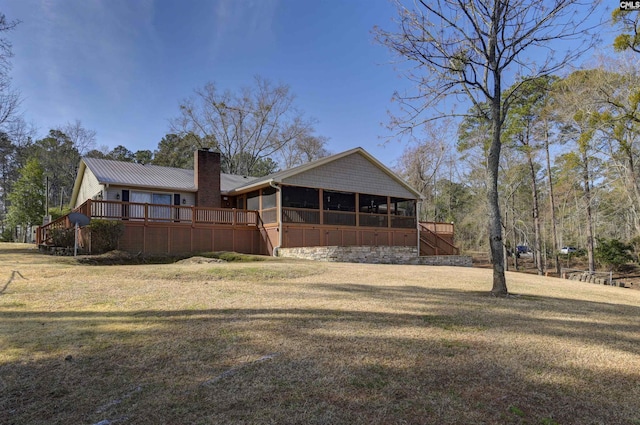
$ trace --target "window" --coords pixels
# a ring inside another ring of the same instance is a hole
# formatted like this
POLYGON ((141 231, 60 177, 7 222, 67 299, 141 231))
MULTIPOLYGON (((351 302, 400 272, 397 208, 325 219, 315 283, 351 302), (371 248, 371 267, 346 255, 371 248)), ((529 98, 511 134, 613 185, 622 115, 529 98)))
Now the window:
POLYGON ((416 215, 415 201, 406 199, 398 198, 391 198, 391 213, 394 215, 412 217, 416 215))
POLYGON ((359 220, 360 226, 367 227, 387 227, 388 225, 387 214, 388 208, 386 196, 359 194, 359 220))
POLYGON ((152 203, 152 197, 150 193, 146 192, 140 192, 132 191, 131 194, 131 198, 130 198, 132 203, 152 203))
POLYGON ((398 228, 416 228, 416 205, 415 200, 399 198, 391 198, 391 227, 398 228))
POLYGON ((259 191, 255 191, 247 194, 247 210, 259 210, 259 191))
POLYGON ((355 201, 356 197, 354 193, 333 191, 328 190, 323 192, 323 223, 330 225, 351 226, 355 226, 356 222, 356 212, 355 201))
POLYGON ((282 189, 282 198, 283 196, 282 205, 283 207, 294 208, 319 209, 319 189, 285 186, 282 189))
POLYGON ((167 205, 171 205, 172 203, 172 195, 168 194, 163 194, 153 193, 152 196, 152 202, 150 203, 156 204, 167 205))
POLYGON ((355 212, 355 194, 353 193, 342 192, 332 191, 323 191, 323 206, 324 210, 340 211, 355 212))
POLYGON ((276 206, 276 189, 272 187, 270 187, 262 189, 262 209, 266 209, 275 208, 276 206))
POLYGON ((359 199, 359 211, 362 213, 385 214, 387 213, 387 197, 385 196, 374 195, 360 194, 359 199))

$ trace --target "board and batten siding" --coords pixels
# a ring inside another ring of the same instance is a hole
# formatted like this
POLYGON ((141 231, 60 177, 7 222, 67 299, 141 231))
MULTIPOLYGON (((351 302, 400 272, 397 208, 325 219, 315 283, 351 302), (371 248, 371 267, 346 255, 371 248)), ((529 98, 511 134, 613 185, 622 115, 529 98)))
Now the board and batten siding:
POLYGON ((302 173, 282 179, 284 184, 340 191, 389 196, 401 198, 416 199, 416 195, 361 155, 355 153, 302 173))
POLYGON ((95 175, 87 168, 85 168, 82 179, 75 205, 73 205, 73 209, 77 207, 84 203, 87 199, 91 199, 95 196, 102 190, 102 186, 99 182, 95 175))

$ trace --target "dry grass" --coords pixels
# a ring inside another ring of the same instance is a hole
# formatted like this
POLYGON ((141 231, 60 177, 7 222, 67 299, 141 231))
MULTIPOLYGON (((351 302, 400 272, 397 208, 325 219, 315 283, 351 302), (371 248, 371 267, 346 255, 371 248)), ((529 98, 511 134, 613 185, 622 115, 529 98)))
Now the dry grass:
POLYGON ((490 270, 441 267, 339 264, 273 261, 248 263, 115 266, 86 266, 69 259, 41 255, 34 251, 0 243, 0 291, 15 270, 21 271, 0 295, 0 423, 9 424, 375 424, 640 424, 640 291, 509 273, 509 289, 518 295, 507 300, 490 297, 490 270))

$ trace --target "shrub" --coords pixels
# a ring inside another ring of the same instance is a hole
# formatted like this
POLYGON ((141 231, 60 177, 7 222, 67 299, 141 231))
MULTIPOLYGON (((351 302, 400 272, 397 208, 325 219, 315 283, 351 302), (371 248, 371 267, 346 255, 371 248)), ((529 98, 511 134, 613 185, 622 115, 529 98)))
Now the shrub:
POLYGON ((616 239, 607 239, 597 239, 598 244, 594 252, 596 260, 601 263, 608 266, 614 270, 619 270, 626 264, 634 261, 634 257, 632 253, 634 247, 630 244, 626 244, 616 239))
POLYGON ((51 229, 51 235, 54 246, 58 247, 62 247, 69 248, 75 245, 75 228, 59 228, 57 229, 51 229))
POLYGON ((91 236, 91 252, 98 254, 117 249, 119 240, 124 232, 124 226, 120 221, 102 220, 98 219, 96 220, 92 220, 88 227, 89 227, 91 236))
POLYGON ((0 234, 0 242, 13 242, 14 240, 14 228, 10 227, 5 227, 0 234))

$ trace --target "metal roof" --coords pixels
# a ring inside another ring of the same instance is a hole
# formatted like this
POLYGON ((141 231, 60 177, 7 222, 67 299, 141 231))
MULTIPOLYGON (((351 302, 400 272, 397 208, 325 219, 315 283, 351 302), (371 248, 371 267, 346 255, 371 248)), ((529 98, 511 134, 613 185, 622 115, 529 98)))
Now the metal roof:
MULTIPOLYGON (((145 165, 136 163, 92 158, 83 158, 84 163, 95 176, 101 184, 105 184, 162 189, 180 191, 196 192, 193 170, 153 165, 145 165)), ((227 192, 245 184, 257 178, 221 173, 221 192, 227 192)))
MULTIPOLYGON (((83 157, 74 189, 74 197, 80 184, 81 174, 85 166, 90 169, 101 184, 106 184, 166 190, 171 191, 196 192, 193 170, 109 160, 83 157)), ((417 199, 422 198, 421 194, 362 148, 358 147, 353 149, 263 177, 248 177, 221 173, 221 193, 234 195, 270 185, 270 182, 279 183, 288 178, 299 175, 350 155, 357 154, 362 156, 400 185, 415 195, 417 199)))

